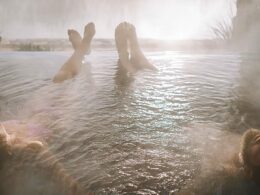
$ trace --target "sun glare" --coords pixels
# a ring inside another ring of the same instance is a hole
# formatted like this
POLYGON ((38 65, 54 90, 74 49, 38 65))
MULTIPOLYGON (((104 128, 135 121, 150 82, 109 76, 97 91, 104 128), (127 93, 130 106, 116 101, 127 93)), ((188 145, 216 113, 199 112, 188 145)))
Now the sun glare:
POLYGON ((22 7, 14 19, 12 13, 12 1, 5 2, 5 9, 1 9, 3 17, 0 17, 0 33, 8 37, 23 38, 62 38, 66 38, 67 34, 63 32, 70 27, 80 31, 82 26, 91 21, 95 23, 98 30, 96 36, 98 38, 114 38, 114 31, 116 27, 120 22, 127 21, 135 25, 140 38, 145 38, 164 39, 168 40, 185 39, 206 39, 211 37, 210 27, 216 25, 215 19, 225 17, 229 5, 232 0, 220 0, 216 1, 202 0, 165 0, 161 1, 155 0, 140 0, 136 1, 128 0, 121 1, 117 0, 111 0, 108 4, 108 0, 91 1, 91 5, 88 0, 81 0, 83 6, 74 7, 70 7, 66 4, 61 4, 53 3, 55 6, 44 7, 45 11, 34 1, 28 0, 29 4, 21 4, 22 7), (61 10, 57 17, 57 6, 61 10), (205 1, 208 1, 207 6, 205 6, 205 1), (45 12, 49 12, 47 17, 45 12), (15 33, 19 30, 19 34, 15 33))
MULTIPOLYGON (((150 38, 172 40, 193 39, 197 39, 210 38, 211 36, 210 27, 216 24, 215 18, 220 17, 224 17, 225 10, 221 9, 223 7, 218 6, 219 9, 211 10, 203 10, 200 1, 166 1, 169 3, 156 2, 145 5, 146 9, 142 13, 142 17, 138 18, 138 20, 132 22, 136 23, 141 37, 146 38, 150 38)), ((221 4, 222 6, 225 4, 221 4)))

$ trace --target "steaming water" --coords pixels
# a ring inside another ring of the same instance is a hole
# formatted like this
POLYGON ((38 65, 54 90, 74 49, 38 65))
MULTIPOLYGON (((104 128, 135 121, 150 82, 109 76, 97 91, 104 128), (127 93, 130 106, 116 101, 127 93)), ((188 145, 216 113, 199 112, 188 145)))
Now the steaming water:
POLYGON ((32 0, 23 0, 23 4, 18 0, 0 0, 0 35, 4 38, 48 38, 54 38, 67 37, 66 30, 72 28, 82 32, 82 27, 88 22, 94 22, 98 30, 96 37, 103 38, 112 38, 114 35, 114 30, 117 25, 124 21, 128 21, 134 24, 138 30, 139 37, 147 38, 168 39, 202 39, 216 37, 212 33, 211 26, 218 26, 217 23, 225 21, 225 24, 231 25, 230 20, 233 15, 230 10, 234 10, 235 14, 235 4, 236 0, 221 0, 217 1, 211 0, 164 0, 163 2, 155 0, 100 0, 96 1, 92 0, 77 0, 77 3, 71 0, 46 0, 43 2, 32 0))
POLYGON ((70 54, 61 52, 20 52, 0 53, 0 96, 1 120, 19 119, 24 120, 31 120, 42 124, 52 132, 47 141, 52 151, 67 169, 69 173, 79 180, 85 189, 94 191, 98 194, 165 194, 176 191, 200 171, 201 163, 201 151, 195 143, 201 143, 208 139, 217 139, 220 132, 225 132, 232 126, 236 118, 242 117, 237 110, 236 103, 239 99, 241 55, 237 53, 199 53, 193 54, 182 52, 146 52, 147 57, 158 67, 159 72, 152 72, 146 71, 138 73, 132 81, 123 85, 115 79, 117 56, 114 50, 104 50, 94 51, 83 66, 83 71, 78 77, 62 84, 53 84, 50 80, 70 54), (190 132, 203 132, 196 137, 192 137, 190 132))

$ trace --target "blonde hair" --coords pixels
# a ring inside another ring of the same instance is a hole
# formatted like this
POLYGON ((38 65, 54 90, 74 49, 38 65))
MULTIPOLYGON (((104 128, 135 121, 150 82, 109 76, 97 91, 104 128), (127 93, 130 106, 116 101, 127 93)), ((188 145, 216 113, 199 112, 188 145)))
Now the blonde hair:
POLYGON ((256 129, 248 129, 243 135, 242 137, 240 149, 240 157, 244 166, 250 166, 251 162, 250 164, 249 158, 248 151, 253 140, 257 135, 260 135, 260 130, 256 129))

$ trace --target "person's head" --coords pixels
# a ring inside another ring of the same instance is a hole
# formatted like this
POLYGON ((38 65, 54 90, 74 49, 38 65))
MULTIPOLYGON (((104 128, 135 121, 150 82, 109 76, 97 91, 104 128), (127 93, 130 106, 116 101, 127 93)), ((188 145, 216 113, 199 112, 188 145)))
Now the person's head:
POLYGON ((241 143, 240 157, 243 165, 246 172, 246 175, 252 178, 253 177, 254 177, 259 173, 255 173, 260 171, 257 170, 260 170, 260 130, 254 129, 249 129, 244 133, 242 138, 241 143))
POLYGON ((243 135, 241 143, 241 157, 244 165, 247 166, 252 167, 256 167, 260 166, 260 130, 254 129, 248 129, 243 135))
POLYGON ((35 194, 45 194, 74 195, 81 195, 85 194, 81 187, 66 171, 53 154, 49 152, 48 148, 39 141, 28 140, 29 138, 16 136, 15 134, 10 134, 6 131, 4 126, 0 124, 0 194, 24 194, 28 195, 35 194), (34 185, 38 183, 42 185, 34 185))
POLYGON ((26 150, 36 151, 37 152, 42 150, 43 149, 43 145, 42 142, 38 141, 22 139, 18 137, 15 136, 17 135, 12 135, 8 134, 5 128, 1 123, 0 126, 0 166, 11 156, 13 151, 17 149, 26 150))

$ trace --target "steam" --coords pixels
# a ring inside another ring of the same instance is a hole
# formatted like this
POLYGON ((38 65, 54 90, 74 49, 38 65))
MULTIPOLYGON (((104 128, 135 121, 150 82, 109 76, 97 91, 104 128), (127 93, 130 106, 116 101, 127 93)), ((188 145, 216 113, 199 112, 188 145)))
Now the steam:
POLYGON ((204 124, 194 124, 184 129, 188 135, 190 139, 191 147, 196 148, 196 151, 200 158, 202 174, 210 173, 214 171, 229 162, 234 155, 238 154, 239 151, 241 135, 226 131, 220 128, 216 127, 216 125, 204 124))
POLYGON ((115 27, 121 22, 126 20, 132 23, 136 26, 141 37, 145 38, 170 39, 195 39, 212 38, 212 34, 210 31, 210 26, 214 25, 219 17, 227 20, 229 16, 227 12, 230 6, 234 8, 234 0, 221 0, 217 1, 209 0, 164 0, 164 1, 150 0, 77 0, 77 2, 70 0, 48 0, 44 1, 26 0, 21 1, 19 0, 0 0, 0 31, 1 35, 10 38, 67 38, 66 30, 69 28, 74 28, 77 30, 82 31, 83 26, 88 22, 92 21, 96 23, 98 38, 113 38, 115 27))

